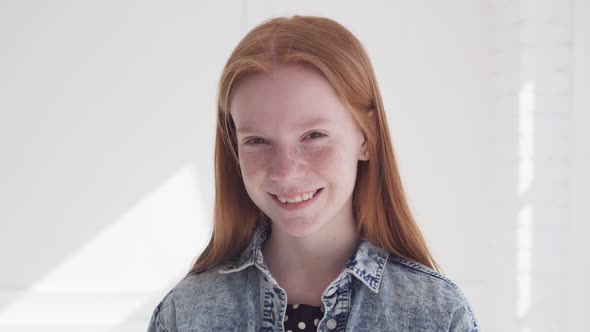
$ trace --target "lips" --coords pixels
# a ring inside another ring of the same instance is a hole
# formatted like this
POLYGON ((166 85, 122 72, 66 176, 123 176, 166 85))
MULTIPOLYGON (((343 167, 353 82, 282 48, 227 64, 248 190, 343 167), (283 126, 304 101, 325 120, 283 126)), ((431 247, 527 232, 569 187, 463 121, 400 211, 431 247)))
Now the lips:
POLYGON ((302 194, 292 195, 277 194, 276 197, 283 203, 297 203, 311 199, 317 192, 317 190, 313 190, 313 191, 306 192, 302 194))
POLYGON ((301 209, 315 202, 322 193, 324 188, 318 188, 320 189, 313 190, 306 192, 302 192, 295 195, 294 194, 282 196, 282 194, 277 194, 277 195, 269 193, 273 199, 274 202, 282 208, 286 210, 296 210, 301 209))

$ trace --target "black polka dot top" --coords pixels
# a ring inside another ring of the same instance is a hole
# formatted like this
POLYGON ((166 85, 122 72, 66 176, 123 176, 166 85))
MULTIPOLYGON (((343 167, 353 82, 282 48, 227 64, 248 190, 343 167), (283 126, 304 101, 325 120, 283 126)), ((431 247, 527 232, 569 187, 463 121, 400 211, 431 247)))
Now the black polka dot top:
POLYGON ((322 306, 315 306, 304 304, 287 304, 287 307, 284 319, 284 327, 286 332, 313 331, 317 331, 318 325, 324 314, 324 310, 322 306))

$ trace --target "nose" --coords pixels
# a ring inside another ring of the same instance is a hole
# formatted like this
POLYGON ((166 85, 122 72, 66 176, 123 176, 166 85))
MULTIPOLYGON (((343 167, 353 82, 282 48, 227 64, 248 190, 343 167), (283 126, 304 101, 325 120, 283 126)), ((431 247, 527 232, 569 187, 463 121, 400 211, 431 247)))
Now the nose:
POLYGON ((269 170, 268 174, 270 179, 276 181, 289 181, 304 177, 306 172, 306 163, 303 154, 295 148, 275 148, 272 152, 268 160, 269 165, 269 170))

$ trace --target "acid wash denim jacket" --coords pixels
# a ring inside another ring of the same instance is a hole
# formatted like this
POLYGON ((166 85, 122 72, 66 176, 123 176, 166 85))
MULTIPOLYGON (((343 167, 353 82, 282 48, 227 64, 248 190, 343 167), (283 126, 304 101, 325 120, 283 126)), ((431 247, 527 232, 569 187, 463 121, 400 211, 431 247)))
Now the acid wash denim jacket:
MULTIPOLYGON (((324 316, 318 324, 317 331, 478 331, 478 325, 466 298, 455 284, 440 274, 418 263, 405 260, 382 250, 362 238, 357 250, 352 256, 341 273, 323 292, 324 316)), ((287 303, 286 293, 274 279, 263 259, 261 247, 271 231, 271 224, 267 222, 258 228, 249 246, 236 260, 185 277, 162 299, 153 312, 147 332, 224 331, 284 331, 283 324, 287 303)))

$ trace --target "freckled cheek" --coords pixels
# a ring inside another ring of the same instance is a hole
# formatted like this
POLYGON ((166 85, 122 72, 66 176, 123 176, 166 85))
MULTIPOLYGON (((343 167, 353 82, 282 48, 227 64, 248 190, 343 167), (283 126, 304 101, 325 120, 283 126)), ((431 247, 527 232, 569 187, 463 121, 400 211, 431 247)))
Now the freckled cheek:
POLYGON ((266 170, 266 166, 267 162, 264 153, 256 152, 257 153, 249 152, 240 153, 240 165, 242 173, 244 177, 254 178, 260 176, 264 174, 266 170))
MULTIPOLYGON (((305 167, 307 171, 312 173, 324 170, 331 171, 338 169, 338 165, 342 160, 337 148, 329 145, 324 146, 317 146, 307 147, 298 152, 294 157, 293 162, 301 167, 305 167)), ((273 167, 273 153, 271 149, 266 151, 244 152, 240 152, 240 165, 243 176, 249 178, 246 180, 254 180, 259 177, 265 176, 268 171, 273 167)))
POLYGON ((309 150, 307 154, 307 158, 308 164, 312 171, 320 172, 324 170, 333 171, 338 162, 340 159, 339 155, 336 149, 332 146, 324 146, 309 150))

